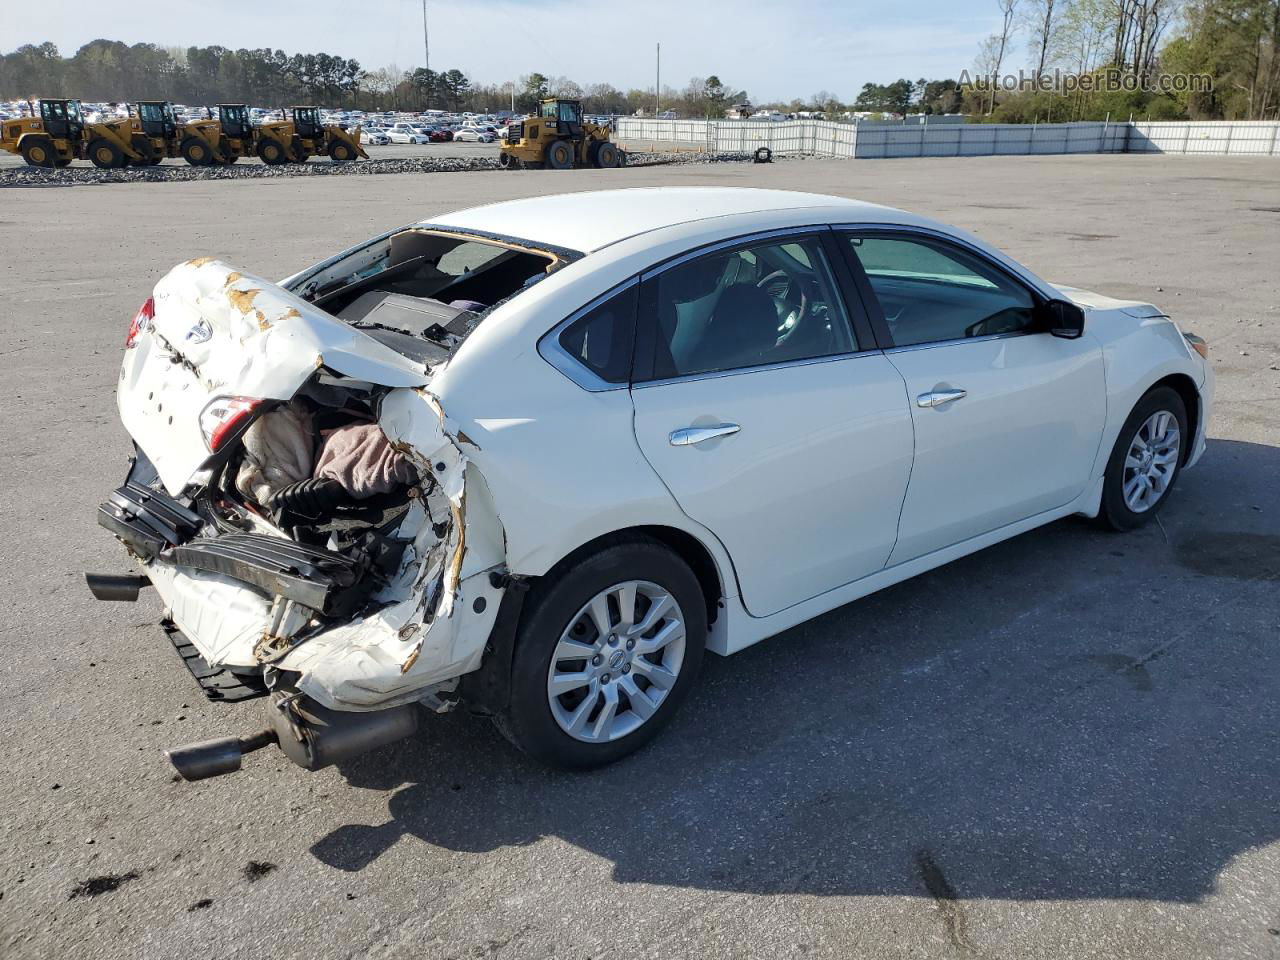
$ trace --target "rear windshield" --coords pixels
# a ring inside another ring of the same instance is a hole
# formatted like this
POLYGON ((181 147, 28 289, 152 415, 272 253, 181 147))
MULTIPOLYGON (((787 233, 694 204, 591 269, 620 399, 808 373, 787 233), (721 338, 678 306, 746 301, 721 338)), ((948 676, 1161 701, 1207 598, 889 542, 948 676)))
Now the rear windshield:
POLYGON ((360 249, 302 281, 293 291, 331 314, 354 325, 389 327, 415 335, 439 338, 440 329, 462 337, 471 331, 484 313, 538 282, 564 263, 556 254, 496 239, 492 240, 423 229, 406 229, 360 249))

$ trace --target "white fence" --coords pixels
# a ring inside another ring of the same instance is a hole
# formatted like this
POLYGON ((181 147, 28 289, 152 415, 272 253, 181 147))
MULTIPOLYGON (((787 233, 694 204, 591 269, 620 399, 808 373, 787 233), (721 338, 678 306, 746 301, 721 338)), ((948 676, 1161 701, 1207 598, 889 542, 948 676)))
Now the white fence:
POLYGON ((1280 124, 1266 121, 1235 121, 1231 122, 1139 122, 1124 125, 1130 129, 1125 152, 1150 153, 1240 155, 1261 155, 1280 156, 1280 124))
POLYGON ((806 120, 780 122, 748 121, 651 120, 619 117, 616 130, 617 139, 671 144, 715 153, 752 151, 763 145, 780 154, 802 154, 849 158, 1058 154, 1116 152, 1280 156, 1280 123, 1267 121, 1179 122, 1092 122, 1049 124, 947 124, 875 125, 806 120))

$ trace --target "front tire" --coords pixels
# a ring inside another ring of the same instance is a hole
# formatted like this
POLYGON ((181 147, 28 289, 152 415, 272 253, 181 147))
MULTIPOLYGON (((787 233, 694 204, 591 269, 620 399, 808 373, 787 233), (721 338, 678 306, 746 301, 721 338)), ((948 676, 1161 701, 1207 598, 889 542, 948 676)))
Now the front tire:
POLYGON ((1136 405, 1122 427, 1108 462, 1103 489, 1101 519, 1113 529, 1122 531, 1135 529, 1151 521, 1167 501, 1193 438, 1189 434, 1185 402, 1173 388, 1161 386, 1150 390, 1136 405))
POLYGON ((594 153, 594 165, 601 169, 609 169, 619 166, 619 152, 616 146, 610 142, 605 141, 598 145, 594 153))
POLYGON ((667 548, 651 540, 610 545, 563 572, 546 577, 532 590, 519 631, 512 667, 510 705, 495 721, 499 728, 517 747, 545 764, 562 769, 588 769, 613 762, 645 745, 666 725, 694 683, 704 651, 707 630, 706 605, 698 580, 687 564, 667 548))

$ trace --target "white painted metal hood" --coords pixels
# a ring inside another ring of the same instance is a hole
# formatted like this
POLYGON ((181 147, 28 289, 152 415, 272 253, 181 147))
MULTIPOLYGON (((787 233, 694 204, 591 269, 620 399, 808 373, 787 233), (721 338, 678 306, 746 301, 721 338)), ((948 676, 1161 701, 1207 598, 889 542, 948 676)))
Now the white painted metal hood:
POLYGON ((322 367, 347 377, 389 387, 424 387, 431 378, 425 366, 405 357, 281 287, 210 258, 199 258, 176 266, 154 287, 154 318, 140 330, 133 346, 125 352, 116 399, 123 424, 157 469, 166 490, 177 496, 211 455, 200 426, 200 414, 212 400, 229 396, 287 401, 322 367))

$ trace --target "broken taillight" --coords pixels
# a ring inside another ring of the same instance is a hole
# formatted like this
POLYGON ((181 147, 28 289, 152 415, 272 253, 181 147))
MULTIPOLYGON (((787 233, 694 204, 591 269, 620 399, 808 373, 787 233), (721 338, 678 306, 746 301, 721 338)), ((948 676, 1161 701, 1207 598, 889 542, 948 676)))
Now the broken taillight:
POLYGON ((147 328, 154 317, 154 298, 148 297, 137 311, 131 323, 126 337, 125 348, 129 349, 135 346, 138 335, 147 328))
POLYGON ((218 397, 208 403, 199 415, 199 424, 207 446, 211 453, 216 453, 252 416, 255 410, 263 403, 263 399, 244 397, 218 397))

